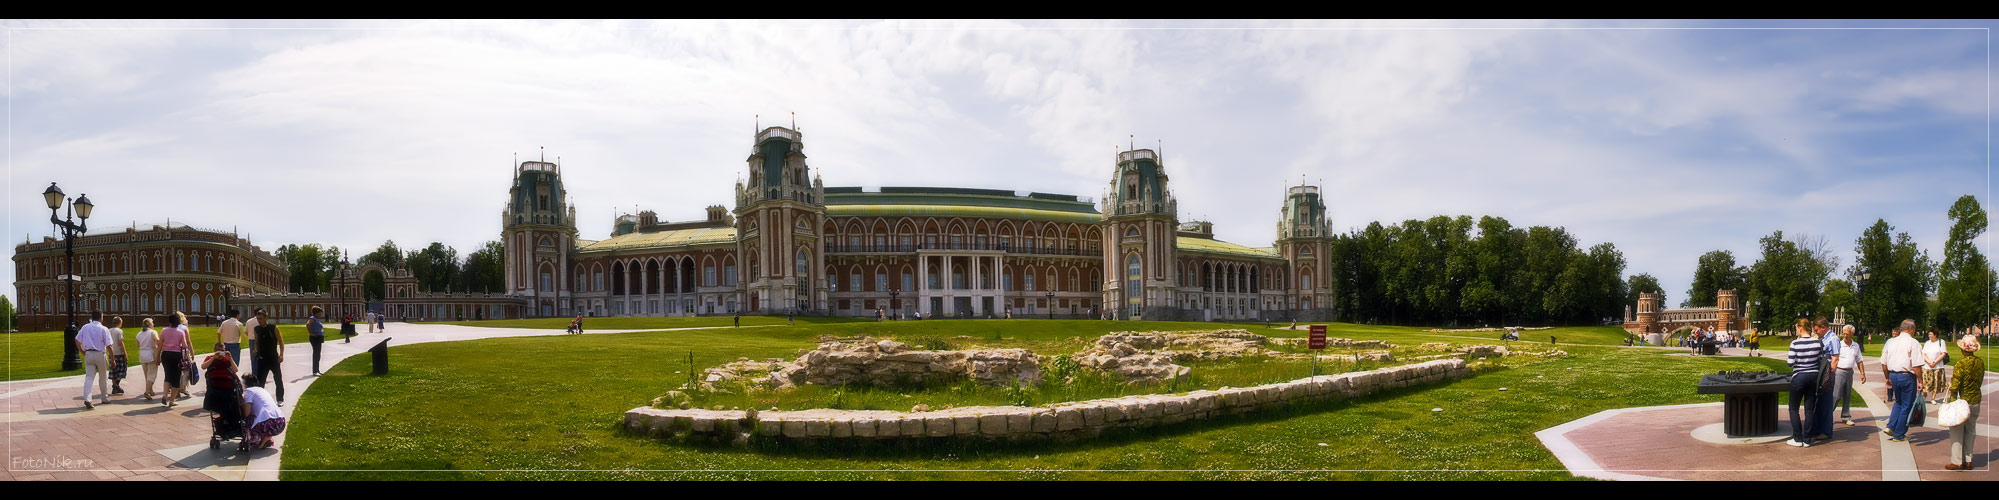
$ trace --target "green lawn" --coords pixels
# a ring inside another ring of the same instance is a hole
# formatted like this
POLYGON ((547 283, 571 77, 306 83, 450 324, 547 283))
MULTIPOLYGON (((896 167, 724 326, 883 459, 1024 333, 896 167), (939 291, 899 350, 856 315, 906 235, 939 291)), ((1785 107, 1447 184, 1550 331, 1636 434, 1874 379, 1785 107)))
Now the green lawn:
MULTIPOLYGON (((4 357, 0 357, 0 375, 4 375, 4 380, 29 380, 82 374, 82 369, 60 370, 63 353, 63 332, 57 331, 23 332, 0 335, 0 350, 4 350, 4 357)), ((218 327, 190 327, 190 339, 197 355, 209 353, 219 336, 218 327)), ((309 348, 303 345, 308 336, 303 324, 280 324, 280 334, 288 341, 288 349, 309 348)), ((128 322, 123 330, 128 354, 128 366, 139 366, 137 335, 139 328, 128 322)), ((338 325, 333 325, 327 332, 330 338, 338 338, 338 325)))
MULTIPOLYGON (((854 323, 746 329, 508 338, 397 347, 388 376, 367 376, 368 360, 352 357, 329 370, 293 417, 282 478, 294 480, 462 479, 1285 479, 1571 479, 1531 433, 1602 410, 1638 406, 1719 401, 1719 396, 1692 394, 1696 376, 1722 370, 1780 369, 1782 363, 1769 358, 1692 358, 1661 351, 1563 344, 1567 359, 1507 358, 1498 369, 1455 382, 1379 393, 1366 398, 1145 430, 1123 431, 1080 443, 1019 445, 964 443, 802 449, 777 443, 744 449, 643 438, 621 432, 622 414, 686 380, 690 351, 696 370, 745 356, 791 358, 822 334, 928 338, 963 346, 988 343, 1063 344, 1110 331, 1224 327, 1218 324, 1039 320, 932 320, 916 322, 854 323), (1342 469, 1362 472, 1273 472, 1285 469, 1342 469)), ((1334 337, 1383 339, 1410 348, 1424 342, 1493 343, 1478 339, 1450 340, 1414 328, 1333 326, 1334 337)), ((1303 331, 1264 330, 1259 323, 1251 330, 1270 335, 1303 336, 1303 331)), ((1595 338, 1594 328, 1573 331, 1578 340, 1595 338)), ((817 403, 801 393, 801 400, 776 404, 817 403)), ((1207 367, 1223 378, 1228 368, 1207 367)))
MULTIPOLYGON (((597 330, 625 330, 733 326, 734 316, 715 317, 586 317, 583 321, 586 331, 597 330)), ((574 319, 560 317, 496 320, 421 322, 426 323, 499 328, 566 329, 574 319)), ((870 319, 845 317, 795 316, 795 322, 802 324, 817 324, 874 321, 870 319)), ((785 316, 756 316, 746 315, 741 317, 741 326, 778 325, 788 324, 785 316)))

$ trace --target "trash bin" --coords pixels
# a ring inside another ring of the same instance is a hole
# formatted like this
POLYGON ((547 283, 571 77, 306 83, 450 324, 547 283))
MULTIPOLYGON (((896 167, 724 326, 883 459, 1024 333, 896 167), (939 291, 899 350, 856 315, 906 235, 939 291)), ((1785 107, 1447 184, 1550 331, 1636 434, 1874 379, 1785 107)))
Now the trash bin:
POLYGON ((387 373, 388 367, 388 354, 387 349, 390 338, 386 338, 369 350, 372 355, 373 367, 372 374, 377 375, 383 375, 387 373))

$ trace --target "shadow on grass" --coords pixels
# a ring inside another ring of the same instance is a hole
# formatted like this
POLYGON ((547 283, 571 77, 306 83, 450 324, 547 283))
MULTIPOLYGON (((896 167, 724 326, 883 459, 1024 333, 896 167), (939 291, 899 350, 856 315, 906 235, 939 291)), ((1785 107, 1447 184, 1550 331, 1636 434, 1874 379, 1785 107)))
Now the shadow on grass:
MULTIPOLYGON (((982 438, 898 438, 886 439, 852 438, 803 440, 753 434, 737 439, 685 435, 657 437, 624 428, 622 417, 613 425, 613 432, 632 438, 658 441, 661 445, 685 447, 712 453, 742 454, 795 458, 933 459, 949 456, 1001 459, 1061 452, 1088 451, 1156 441, 1192 433, 1238 426, 1271 423, 1298 417, 1359 407, 1366 403, 1389 400, 1451 386, 1465 379, 1455 379, 1421 386, 1379 390, 1361 397, 1297 402, 1242 414, 1228 414, 1201 419, 1137 428, 1113 428, 1093 437, 1040 438, 1022 441, 997 440, 982 438)), ((1473 376, 1513 369, 1502 366, 1475 372, 1473 376)))

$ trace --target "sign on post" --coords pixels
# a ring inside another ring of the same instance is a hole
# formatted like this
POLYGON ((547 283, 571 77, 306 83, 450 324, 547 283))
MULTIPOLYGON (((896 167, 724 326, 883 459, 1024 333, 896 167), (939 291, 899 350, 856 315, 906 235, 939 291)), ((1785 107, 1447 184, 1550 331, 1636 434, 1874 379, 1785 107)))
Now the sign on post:
POLYGON ((1326 325, 1310 325, 1309 343, 1308 345, 1310 349, 1318 350, 1326 348, 1326 335, 1327 329, 1326 325))

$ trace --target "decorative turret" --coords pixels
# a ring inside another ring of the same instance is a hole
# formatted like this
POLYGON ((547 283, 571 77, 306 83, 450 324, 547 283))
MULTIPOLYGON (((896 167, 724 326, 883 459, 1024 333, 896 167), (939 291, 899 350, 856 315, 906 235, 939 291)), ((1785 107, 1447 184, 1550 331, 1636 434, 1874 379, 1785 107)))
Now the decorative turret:
POLYGON ((503 212, 502 236, 506 286, 509 294, 531 299, 530 316, 553 316, 567 314, 566 294, 568 258, 577 234, 574 205, 568 202, 562 182, 559 157, 558 162, 524 161, 515 166, 513 187, 509 189, 509 200, 503 212))
MULTIPOLYGON (((791 228, 819 228, 825 220, 824 187, 806 163, 801 134, 795 128, 769 127, 757 132, 747 163, 747 177, 736 184, 737 254, 745 271, 737 289, 750 311, 797 311, 824 310, 827 292, 824 276, 823 244, 815 232, 801 234, 791 228)), ((717 210, 711 207, 710 220, 718 218, 717 210)))
MULTIPOLYGON (((1334 286, 1328 254, 1332 248, 1331 225, 1319 186, 1301 185, 1287 187, 1287 194, 1276 229, 1276 248, 1287 261, 1289 268, 1285 279, 1279 280, 1287 296, 1285 300, 1287 308, 1305 311, 1330 309, 1333 304, 1334 286)), ((1306 317, 1314 317, 1313 313, 1305 312, 1306 317)))
POLYGON ((1281 240, 1291 238, 1330 236, 1330 221, 1318 186, 1300 185, 1288 188, 1288 195, 1277 226, 1277 238, 1281 240))
POLYGON ((1137 149, 1118 153, 1116 166, 1108 191, 1101 202, 1104 265, 1106 270, 1102 301, 1108 306, 1119 308, 1121 317, 1142 318, 1147 308, 1171 308, 1176 274, 1171 272, 1176 259, 1179 230, 1177 203, 1169 187, 1169 176, 1164 172, 1160 156, 1152 149, 1137 149))

